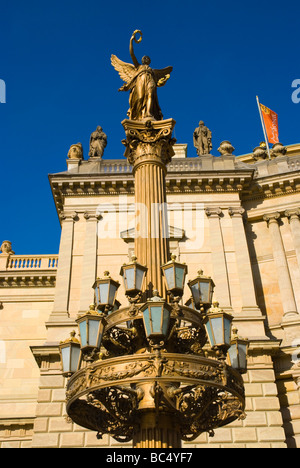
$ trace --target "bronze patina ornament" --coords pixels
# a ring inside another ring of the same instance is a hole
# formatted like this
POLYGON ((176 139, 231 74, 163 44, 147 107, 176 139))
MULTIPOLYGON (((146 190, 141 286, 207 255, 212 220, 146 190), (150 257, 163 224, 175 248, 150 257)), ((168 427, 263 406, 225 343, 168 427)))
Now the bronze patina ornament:
POLYGON ((163 116, 158 102, 157 91, 157 87, 164 86, 166 82, 170 77, 173 67, 170 66, 159 70, 150 68, 151 59, 147 56, 142 57, 142 64, 140 64, 135 56, 133 48, 133 40, 137 43, 141 42, 142 38, 142 32, 136 29, 131 36, 129 49, 133 64, 123 62, 114 55, 111 56, 111 63, 125 83, 118 91, 130 91, 128 117, 132 120, 142 120, 147 119, 162 120, 163 116), (136 37, 137 34, 141 34, 139 38, 136 37))

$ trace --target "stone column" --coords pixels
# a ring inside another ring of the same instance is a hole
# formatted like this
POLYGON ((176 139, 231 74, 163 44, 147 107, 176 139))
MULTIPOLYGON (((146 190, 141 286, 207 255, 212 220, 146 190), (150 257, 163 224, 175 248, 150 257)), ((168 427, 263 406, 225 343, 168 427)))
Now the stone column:
POLYGON ((285 214, 289 219, 295 250, 299 268, 300 268, 300 215, 300 209, 291 209, 286 211, 285 210, 285 214))
POLYGON ((96 277, 97 255, 97 224, 101 216, 98 214, 85 212, 84 217, 86 221, 86 228, 84 250, 83 258, 82 275, 81 287, 80 308, 80 314, 88 310, 90 305, 94 302, 94 291, 92 287, 95 281, 96 277))
POLYGON ((284 313, 283 321, 292 319, 298 316, 294 293, 287 260, 279 226, 280 213, 276 212, 274 213, 266 214, 263 218, 267 223, 269 228, 272 242, 274 260, 277 268, 279 285, 284 313))
POLYGON ((242 302, 242 312, 246 314, 246 315, 261 316, 261 312, 257 304, 250 258, 243 220, 243 215, 245 211, 242 207, 233 208, 231 207, 227 210, 232 219, 232 227, 235 247, 237 267, 240 285, 242 302))
POLYGON ((220 218, 222 214, 221 208, 214 208, 210 207, 205 209, 205 214, 209 217, 209 221, 210 231, 209 229, 212 254, 213 274, 213 278, 216 285, 216 297, 223 309, 231 309, 231 300, 228 273, 223 238, 220 218))
POLYGON ((161 269, 161 265, 169 261, 169 246, 165 178, 167 169, 166 165, 174 154, 173 145, 175 141, 172 137, 172 132, 175 122, 171 119, 160 121, 136 121, 126 120, 122 121, 127 137, 123 142, 126 147, 125 155, 133 166, 133 172, 135 179, 136 222, 135 227, 135 252, 138 262, 148 267, 146 286, 150 297, 155 289, 162 297, 164 290, 161 269))
POLYGON ((78 218, 77 213, 64 213, 61 215, 62 227, 57 272, 55 294, 53 311, 50 317, 50 321, 61 321, 67 319, 69 316, 68 311, 69 301, 70 285, 72 262, 73 243, 74 231, 74 223, 78 218))

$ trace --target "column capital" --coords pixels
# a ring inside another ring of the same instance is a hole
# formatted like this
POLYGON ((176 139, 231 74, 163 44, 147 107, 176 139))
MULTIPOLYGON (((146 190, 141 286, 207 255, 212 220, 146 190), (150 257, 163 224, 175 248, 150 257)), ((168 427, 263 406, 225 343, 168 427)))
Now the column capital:
POLYGON ((208 217, 215 218, 219 218, 222 214, 222 209, 218 207, 207 207, 206 209, 205 207, 205 212, 208 217))
POLYGON ((228 210, 229 215, 232 217, 242 217, 245 212, 245 209, 241 207, 229 207, 228 210))
POLYGON ((92 212, 88 212, 86 211, 83 215, 86 220, 87 221, 91 220, 92 221, 99 221, 102 217, 100 213, 92 212))
POLYGON ((133 174, 140 164, 160 164, 166 171, 166 165, 170 162, 172 157, 174 154, 173 146, 176 141, 172 136, 172 132, 176 122, 172 119, 166 119, 168 120, 154 121, 150 120, 142 121, 124 120, 122 122, 126 135, 126 139, 121 142, 127 147, 124 155, 133 166, 133 174))
POLYGON ((280 213, 278 212, 272 212, 274 213, 269 213, 264 215, 263 218, 263 220, 267 222, 268 226, 271 224, 278 224, 281 217, 280 213))
POLYGON ((289 218, 289 220, 296 219, 298 219, 299 221, 300 215, 300 209, 296 208, 294 209, 290 209, 285 211, 285 216, 289 218))
POLYGON ((65 222, 66 221, 71 221, 73 222, 79 220, 77 212, 72 212, 70 213, 66 212, 62 212, 59 217, 60 217, 60 220, 65 222))

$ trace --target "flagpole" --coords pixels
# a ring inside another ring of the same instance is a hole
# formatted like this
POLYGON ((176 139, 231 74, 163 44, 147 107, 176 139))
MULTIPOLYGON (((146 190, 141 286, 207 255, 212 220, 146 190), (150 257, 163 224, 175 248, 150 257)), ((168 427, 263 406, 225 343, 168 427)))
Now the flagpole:
POLYGON ((262 114, 259 99, 257 95, 256 97, 257 103, 260 116, 262 126, 265 139, 265 141, 269 158, 270 159, 271 159, 270 150, 268 141, 267 134, 263 118, 262 114))

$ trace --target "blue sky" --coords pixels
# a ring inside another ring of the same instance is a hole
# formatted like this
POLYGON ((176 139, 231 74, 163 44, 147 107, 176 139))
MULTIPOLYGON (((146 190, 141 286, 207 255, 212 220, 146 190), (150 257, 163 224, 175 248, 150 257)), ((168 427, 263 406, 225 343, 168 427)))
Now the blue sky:
POLYGON ((0 30, 1 47, 0 78, 6 82, 6 104, 0 104, 1 208, 0 240, 11 240, 17 254, 57 253, 59 248, 60 228, 48 180, 48 174, 66 170, 66 155, 71 144, 81 142, 87 157, 90 133, 100 124, 109 138, 104 158, 123 158, 124 149, 121 140, 125 137, 121 121, 125 118, 128 107, 128 93, 117 93, 122 82, 110 63, 110 54, 114 54, 124 61, 130 61, 129 40, 134 29, 142 29, 144 39, 135 48, 137 59, 149 54, 154 69, 172 65, 173 71, 165 87, 159 89, 159 100, 165 118, 176 119, 175 135, 179 143, 188 143, 188 157, 196 156, 193 144, 193 130, 202 119, 213 132, 213 154, 218 155, 217 148, 221 141, 230 140, 236 149, 235 155, 251 152, 263 138, 255 97, 279 114, 279 136, 282 144, 300 143, 300 104, 292 103, 292 81, 300 78, 299 53, 299 1, 230 1, 163 0, 122 2, 118 0, 109 2, 98 0, 8 1, 2 1, 0 7, 0 30))

